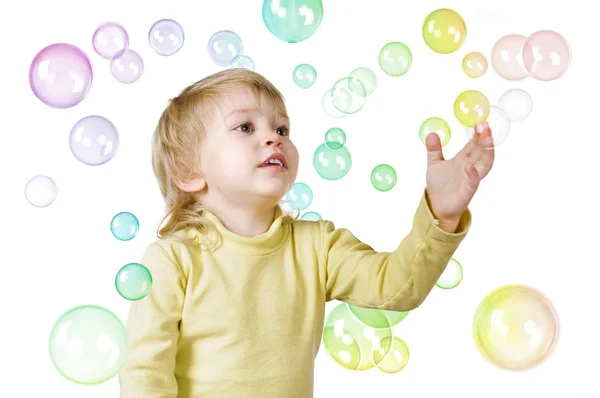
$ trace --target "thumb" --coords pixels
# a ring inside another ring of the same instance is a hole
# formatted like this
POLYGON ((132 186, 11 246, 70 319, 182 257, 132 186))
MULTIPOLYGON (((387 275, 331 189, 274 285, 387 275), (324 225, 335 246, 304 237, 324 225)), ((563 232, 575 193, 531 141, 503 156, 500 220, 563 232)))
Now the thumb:
POLYGON ((444 160, 443 154, 442 152, 442 148, 439 136, 435 133, 429 133, 426 138, 426 144, 427 152, 428 164, 433 164, 444 160))

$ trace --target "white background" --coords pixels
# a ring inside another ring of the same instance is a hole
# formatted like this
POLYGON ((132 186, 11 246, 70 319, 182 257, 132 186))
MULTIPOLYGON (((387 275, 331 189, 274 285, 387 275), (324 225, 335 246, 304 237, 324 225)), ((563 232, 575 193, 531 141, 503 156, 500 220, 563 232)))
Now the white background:
POLYGON ((510 137, 497 151, 497 162, 471 204, 473 228, 454 256, 465 267, 463 283, 448 292, 436 288, 423 305, 395 329, 410 349, 410 362, 404 370, 392 376, 373 370, 357 373, 342 369, 321 349, 316 361, 315 397, 504 397, 600 397, 598 381, 600 350, 598 232, 598 78, 597 22, 584 1, 544 2, 539 0, 469 1, 324 0, 325 13, 321 27, 314 37, 296 45, 278 41, 263 25, 260 0, 182 1, 46 1, 12 2, 15 11, 4 13, 2 25, 2 104, 1 207, 3 214, 0 264, 2 396, 19 397, 49 396, 99 398, 118 397, 118 379, 90 388, 70 383, 53 368, 48 355, 48 335, 60 314, 77 305, 96 304, 109 308, 125 321, 129 304, 114 291, 114 274, 126 263, 139 260, 146 246, 155 239, 155 231, 163 212, 162 201, 150 165, 150 136, 162 109, 185 86, 220 69, 207 58, 206 41, 216 30, 229 29, 239 34, 258 71, 274 82, 286 96, 292 121, 292 136, 302 155, 298 181, 311 185, 315 196, 311 209, 351 231, 378 250, 393 250, 408 232, 425 182, 426 151, 418 136, 419 125, 428 117, 441 116, 451 123, 452 139, 443 152, 450 158, 468 141, 452 112, 455 95, 470 88, 484 92, 493 104, 509 88, 522 88, 531 94, 535 108, 527 120, 513 125, 510 137), (561 318, 561 335, 556 351, 546 363, 528 372, 503 372, 485 361, 475 347, 471 333, 473 313, 483 297, 497 287, 514 283, 526 284, 541 290, 552 300, 561 318), (502 80, 491 68, 481 79, 471 79, 462 72, 461 59, 469 51, 481 51, 489 57, 493 44, 507 33, 529 34, 542 29, 556 30, 568 39, 574 56, 569 72, 559 80, 547 83, 528 79, 516 83, 502 80), (95 69, 94 82, 87 98, 73 109, 57 110, 44 105, 32 94, 28 81, 29 64, 40 49, 55 42, 69 42, 88 52, 95 69), (69 151, 68 136, 73 123, 90 113, 105 116, 117 126, 121 140, 118 155, 104 166, 91 167, 78 162, 69 151), (118 83, 110 73, 109 63, 95 53, 90 42, 96 26, 110 20, 124 24, 130 36, 130 48, 140 53, 146 65, 143 77, 131 86, 118 83), (331 119, 322 112, 321 96, 335 81, 361 65, 376 72, 379 86, 363 110, 342 120, 331 119), (426 14, 440 7, 453 8, 463 15, 469 29, 463 48, 451 55, 434 54, 422 41, 421 26, 426 14), (345 129, 353 156, 352 170, 342 181, 328 182, 319 178, 312 167, 312 156, 328 128, 336 126, 345 129), (152 51, 146 37, 153 22, 165 18, 176 19, 187 34, 183 49, 173 57, 161 57, 152 51), (395 40, 408 44, 415 60, 409 73, 397 79, 384 75, 376 60, 381 46, 395 40), (55 179, 59 192, 55 203, 44 209, 32 207, 22 194, 27 180, 38 173, 55 179), (111 218, 120 211, 131 211, 140 219, 141 233, 129 243, 116 240, 108 229, 111 218), (389 193, 378 193, 370 184, 370 170, 379 163, 390 163, 398 173, 398 185, 389 193), (291 73, 298 63, 311 63, 318 72, 317 84, 307 91, 294 86, 291 73))

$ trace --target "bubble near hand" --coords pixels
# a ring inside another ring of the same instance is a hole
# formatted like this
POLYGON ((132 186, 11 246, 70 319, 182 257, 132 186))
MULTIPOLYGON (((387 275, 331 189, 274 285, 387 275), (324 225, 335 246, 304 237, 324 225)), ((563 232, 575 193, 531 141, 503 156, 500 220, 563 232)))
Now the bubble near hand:
POLYGON ((313 198, 313 193, 311 189, 307 184, 298 182, 294 183, 286 195, 286 200, 291 201, 295 209, 299 210, 303 210, 309 207, 312 202, 313 198))
POLYGON ((317 73, 315 69, 312 65, 306 64, 300 64, 294 69, 293 74, 293 80, 299 88, 307 89, 313 86, 315 82, 317 77, 317 73))
POLYGON ((463 269, 461 265, 458 261, 453 258, 451 258, 446 268, 436 283, 436 286, 443 289, 452 289, 459 285, 462 280, 463 276, 463 269))
POLYGON ((377 84, 376 74, 368 68, 364 67, 354 69, 349 76, 351 79, 350 88, 359 91, 361 87, 357 87, 359 82, 365 88, 367 97, 375 91, 377 84))
POLYGON ((551 302, 540 292, 527 286, 517 285, 510 285, 496 289, 482 300, 475 314, 473 324, 473 334, 476 346, 484 358, 493 364, 501 368, 514 371, 530 369, 538 365, 548 358, 557 343, 559 328, 558 316, 551 302))
POLYGON ((380 164, 373 169, 371 175, 371 183, 375 189, 381 192, 385 192, 389 191, 396 185, 397 179, 397 174, 392 166, 385 164, 380 164))
POLYGON ((183 46, 185 39, 183 28, 178 22, 170 19, 163 19, 154 23, 149 30, 148 38, 150 46, 158 55, 165 56, 171 56, 178 52, 183 46))
POLYGON ((510 81, 518 81, 526 78, 528 73, 523 63, 522 50, 527 40, 525 36, 517 34, 511 34, 503 37, 494 44, 491 54, 491 63, 493 68, 499 76, 510 81))
MULTIPOLYGON (((352 314, 347 304, 343 303, 336 307, 328 314, 324 328, 328 330, 328 334, 323 334, 323 342, 330 357, 337 362, 336 357, 340 357, 339 352, 343 350, 338 350, 331 352, 327 347, 339 347, 340 343, 332 344, 332 340, 343 341, 349 342, 345 345, 354 347, 352 339, 358 344, 359 351, 353 350, 350 352, 353 356, 347 355, 352 358, 345 367, 355 370, 367 370, 375 367, 374 352, 380 350, 380 355, 385 356, 387 353, 381 343, 383 339, 393 337, 392 327, 388 324, 384 327, 376 329, 361 322, 352 314)), ((385 323, 385 316, 380 320, 385 323)))
POLYGON ((243 55, 244 47, 241 38, 234 32, 226 30, 222 30, 217 32, 210 37, 207 44, 207 51, 210 58, 216 65, 226 67, 230 66, 235 59, 243 55))
POLYGON ((101 307, 92 305, 76 307, 63 314, 55 323, 50 333, 49 344, 49 352, 52 363, 61 375, 74 383, 86 385, 92 385, 104 383, 116 375, 124 363, 126 358, 128 345, 125 327, 121 320, 110 311, 101 307))
POLYGON ((92 41, 93 47, 97 54, 106 60, 110 60, 117 54, 127 49, 129 45, 129 39, 128 34, 125 28, 119 24, 114 22, 106 22, 97 27, 93 35, 92 41))
POLYGON ((466 127, 471 127, 483 123, 488 117, 490 110, 490 103, 486 96, 480 92, 475 90, 467 90, 458 95, 454 103, 454 113, 459 122, 466 127))
POLYGON ((130 84, 136 82, 142 76, 144 69, 144 64, 142 58, 135 50, 128 49, 119 53, 112 59, 110 64, 111 72, 117 81, 124 84, 130 84))
POLYGON ((422 29, 422 35, 425 42, 430 49, 439 54, 449 54, 454 52, 461 48, 465 40, 467 31, 464 20, 460 14, 453 10, 449 9, 439 9, 432 12, 425 18, 422 29))
POLYGON ((373 359, 378 369, 385 373, 392 374, 397 373, 403 369, 404 369, 408 362, 410 357, 409 350, 405 342, 401 339, 397 337, 387 337, 381 340, 381 348, 373 352, 373 359))
POLYGON ((313 163, 315 170, 319 176, 326 180, 332 181, 342 179, 349 171, 352 164, 352 160, 350 152, 346 146, 345 146, 337 150, 330 149, 327 144, 323 143, 316 150, 313 157, 313 163))
POLYGON ((419 132, 419 136, 421 140, 424 145, 426 144, 426 137, 431 133, 435 133, 439 136, 442 147, 448 144, 451 138, 451 132, 449 124, 443 119, 439 117, 432 117, 425 120, 420 127, 419 132))
POLYGON ((47 105, 59 109, 70 108, 81 102, 87 95, 93 81, 93 68, 88 56, 80 49, 73 45, 65 43, 58 43, 47 46, 34 57, 29 70, 29 81, 31 89, 38 99, 47 105))
POLYGON ((115 286, 118 293, 124 298, 131 301, 136 301, 146 297, 153 283, 151 272, 143 265, 138 263, 129 263, 122 267, 118 272, 115 278, 115 286))
POLYGON ((491 131, 492 143, 488 144, 480 139, 480 135, 483 131, 482 127, 478 125, 474 127, 466 127, 467 137, 482 149, 490 150, 500 145, 506 141, 510 133, 511 127, 511 123, 506 113, 496 105, 490 107, 490 111, 486 121, 489 125, 491 131))
POLYGON ((315 34, 321 23, 323 16, 323 5, 321 0, 264 0, 262 8, 262 18, 264 23, 267 28, 274 36, 283 41, 289 43, 297 43, 306 40, 315 34))
POLYGON ((331 101, 334 107, 339 111, 345 114, 353 114, 361 110, 366 103, 367 93, 366 89, 361 82, 350 78, 342 78, 336 82, 330 91, 331 101))
POLYGON ((33 206, 41 208, 46 207, 53 203, 57 196, 57 187, 54 181, 49 176, 39 175, 30 179, 27 183, 25 189, 25 196, 28 202, 33 206))
POLYGON ((114 157, 119 147, 119 136, 116 127, 107 119, 101 116, 93 115, 81 119, 73 126, 70 133, 69 142, 71 151, 76 158, 83 163, 92 166, 101 165, 106 163, 114 157))
POLYGON ((378 61, 383 72, 392 77, 398 77, 407 73, 412 65, 412 52, 404 43, 398 42, 391 42, 381 48, 378 61))
POLYGON ((320 214, 316 212, 312 211, 308 211, 310 212, 303 213, 301 217, 300 218, 301 220, 314 221, 322 220, 322 218, 320 214))
POLYGON ((463 70, 468 77, 474 78, 478 78, 484 75, 488 68, 488 63, 486 57, 482 53, 478 52, 470 52, 463 58, 462 65, 463 70))
POLYGON ((511 122, 518 122, 527 118, 533 110, 533 102, 531 96, 525 91, 521 89, 511 89, 502 94, 497 105, 504 111, 511 122))
POLYGON ((522 51, 523 63, 530 76, 535 79, 543 81, 549 81, 557 79, 566 73, 570 65, 571 59, 571 52, 569 44, 563 36, 556 32, 548 30, 542 30, 534 33, 528 38, 523 47, 522 51))
POLYGON ((344 131, 340 128, 335 127, 329 129, 326 133, 324 139, 325 142, 328 147, 333 150, 337 150, 343 147, 346 143, 346 135, 344 131))
POLYGON ((113 236, 119 240, 124 241, 128 241, 134 238, 137 234, 139 230, 139 222, 136 216, 128 212, 121 212, 114 216, 112 220, 110 225, 113 236))

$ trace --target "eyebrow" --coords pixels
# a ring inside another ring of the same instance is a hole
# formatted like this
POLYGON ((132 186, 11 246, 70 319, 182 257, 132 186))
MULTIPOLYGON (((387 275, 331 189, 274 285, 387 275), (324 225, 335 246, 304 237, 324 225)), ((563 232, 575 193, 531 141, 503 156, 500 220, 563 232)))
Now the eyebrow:
MULTIPOLYGON (((234 110, 227 115, 228 118, 234 115, 239 114, 258 113, 260 109, 254 108, 239 108, 234 110)), ((290 120, 289 116, 283 113, 279 112, 278 115, 283 118, 289 121, 290 120)))

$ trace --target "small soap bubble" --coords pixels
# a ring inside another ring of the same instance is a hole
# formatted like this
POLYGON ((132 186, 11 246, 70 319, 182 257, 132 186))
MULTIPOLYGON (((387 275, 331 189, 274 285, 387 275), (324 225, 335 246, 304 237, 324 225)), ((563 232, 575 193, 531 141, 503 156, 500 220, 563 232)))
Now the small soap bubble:
POLYGON ((347 114, 340 111, 334 106, 333 101, 335 97, 331 95, 331 89, 328 89, 324 94, 322 100, 322 107, 325 113, 329 116, 336 119, 346 118, 347 114))
POLYGON ((374 72, 368 68, 364 67, 360 67, 355 69, 351 72, 349 76, 351 79, 350 87, 353 89, 358 89, 359 91, 361 87, 355 88, 356 81, 360 82, 364 87, 366 91, 367 96, 371 95, 375 90, 377 86, 377 81, 376 76, 374 72))
POLYGON ((236 57, 232 62, 231 68, 244 68, 253 71, 255 70, 255 65, 252 59, 246 55, 241 55, 243 56, 236 57))
POLYGON ((410 356, 408 347, 404 341, 398 337, 394 336, 390 337, 386 337, 382 339, 380 348, 374 351, 373 355, 373 359, 378 369, 385 373, 392 374, 397 373, 406 367, 410 356))
POLYGON ((111 61, 111 72, 116 80, 124 84, 130 84, 135 82, 142 76, 144 69, 144 64, 140 55, 135 50, 128 49, 117 54, 111 61))
POLYGON ((178 52, 183 46, 185 39, 183 28, 178 22, 170 19, 161 19, 152 25, 149 31, 148 38, 151 48, 158 54, 162 56, 171 56, 178 52))
POLYGON ((397 325, 399 323, 407 316, 409 312, 397 311, 383 310, 371 308, 364 308, 348 304, 348 307, 353 315, 363 324, 377 329, 386 328, 397 325))
POLYGON ((421 125, 419 131, 419 136, 421 140, 424 145, 426 144, 426 137, 431 133, 436 133, 439 137, 442 147, 444 147, 450 140, 451 136, 451 132, 449 124, 443 119, 439 117, 432 117, 425 120, 421 125))
POLYGON ((129 43, 129 37, 125 28, 121 25, 115 22, 105 22, 96 29, 93 35, 92 42, 95 52, 103 58, 107 60, 111 60, 119 53, 128 49, 129 43))
POLYGON ((499 39, 492 48, 490 60, 493 68, 498 75, 503 78, 510 81, 517 81, 525 79, 529 74, 523 62, 522 50, 528 38, 519 34, 509 34, 499 39))
POLYGON ((473 127, 466 127, 467 137, 481 148, 488 150, 494 149, 506 141, 510 133, 511 127, 511 123, 506 113, 502 109, 494 105, 490 107, 489 114, 486 120, 491 131, 492 141, 491 145, 478 138, 483 131, 479 124, 473 127))
POLYGON ((462 280, 463 276, 463 269, 460 263, 455 259, 451 258, 446 268, 436 283, 436 286, 443 289, 452 289, 459 285, 462 280))
POLYGON ((531 96, 525 91, 521 89, 511 89, 502 94, 497 105, 504 111, 511 122, 518 122, 526 119, 532 111, 533 107, 533 102, 531 96))
POLYGON ((25 194, 26 200, 32 205, 41 208, 46 207, 53 203, 57 196, 57 186, 53 179, 44 175, 37 175, 30 179, 25 186, 25 194))
POLYGON ((242 56, 244 48, 241 38, 234 32, 227 30, 223 30, 215 33, 208 39, 207 49, 210 59, 217 65, 224 67, 229 67, 236 58, 242 56))
POLYGON ((300 64, 294 69, 293 74, 293 80, 298 87, 305 89, 312 87, 315 83, 317 78, 317 73, 315 69, 312 65, 308 64, 300 64))
POLYGON ((391 42, 383 46, 379 54, 379 65, 383 72, 390 76, 397 77, 404 75, 408 72, 412 64, 412 53, 406 44, 399 42, 391 42))
POLYGON ((82 118, 72 127, 69 139, 69 143, 71 151, 76 158, 83 163, 92 166, 101 165, 106 163, 114 157, 117 152, 119 145, 119 136, 116 128, 112 122, 101 116, 93 115, 82 118))
POLYGON ((320 177, 326 180, 332 181, 342 179, 349 171, 352 164, 352 158, 347 146, 341 148, 336 150, 331 149, 327 144, 323 143, 315 150, 313 158, 313 163, 315 170, 320 177))
POLYGON ((115 215, 111 221, 110 228, 111 228, 111 232, 116 239, 123 241, 128 241, 134 238, 137 234, 139 230, 139 222, 136 216, 131 213, 127 212, 122 212, 115 215))
POLYGON ((488 68, 488 63, 485 55, 479 52, 470 52, 463 58, 462 67, 466 75, 472 78, 478 78, 484 75, 488 68))
POLYGON ((262 18, 265 25, 270 32, 279 39, 288 43, 297 43, 306 40, 315 34, 321 23, 323 16, 323 5, 321 0, 264 0, 262 8, 262 18))
POLYGON ((333 127, 328 130, 325 134, 324 140, 327 146, 331 149, 336 150, 342 148, 346 143, 346 134, 342 129, 337 127, 333 127))
POLYGON ((301 215, 300 219, 310 221, 315 221, 322 220, 322 218, 320 214, 316 212, 312 211, 308 211, 310 212, 306 212, 301 215))
POLYGON ((439 54, 449 54, 454 52, 461 48, 465 40, 467 31, 465 22, 461 15, 455 11, 450 9, 437 9, 429 14, 424 21, 422 29, 422 35, 425 42, 430 49, 439 54))
POLYGON ((490 111, 490 103, 486 96, 480 92, 475 90, 467 90, 458 95, 454 103, 454 113, 459 122, 466 127, 472 127, 476 125, 481 124, 487 119, 490 111))
POLYGON ((115 286, 118 293, 124 298, 131 301, 136 301, 146 297, 153 283, 151 272, 143 265, 138 263, 129 263, 122 267, 118 272, 115 278, 115 286))
POLYGON ((366 103, 367 93, 365 88, 360 81, 354 80, 351 78, 342 78, 335 83, 330 91, 331 100, 334 107, 339 111, 345 114, 353 114, 361 110, 366 103))
POLYGON ((294 207, 299 210, 303 210, 309 207, 312 202, 313 198, 313 193, 311 189, 307 184, 298 182, 294 183, 286 195, 286 200, 291 201, 294 207))
POLYGON ((385 164, 380 164, 373 169, 371 175, 371 182, 375 189, 381 192, 385 192, 389 191, 396 185, 397 179, 397 174, 392 166, 385 164))

